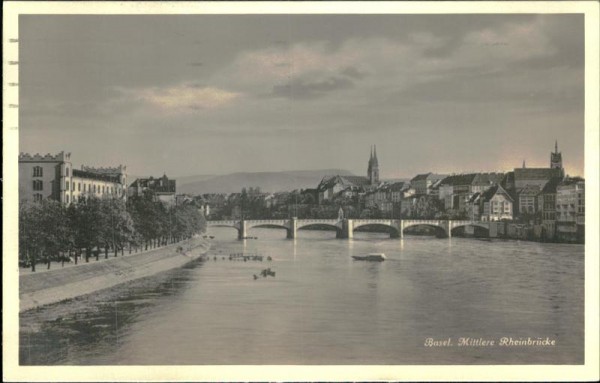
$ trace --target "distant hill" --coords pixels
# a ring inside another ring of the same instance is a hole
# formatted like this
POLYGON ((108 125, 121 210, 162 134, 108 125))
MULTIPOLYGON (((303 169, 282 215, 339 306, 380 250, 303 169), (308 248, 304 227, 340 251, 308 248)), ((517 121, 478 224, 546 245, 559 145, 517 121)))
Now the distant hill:
POLYGON ((206 180, 212 178, 216 177, 216 175, 194 175, 190 176, 174 177, 177 181, 178 186, 206 180))
POLYGON ((290 191, 296 189, 311 188, 315 188, 324 176, 329 175, 354 175, 350 172, 345 170, 335 169, 323 169, 325 170, 301 171, 265 172, 243 173, 234 173, 225 175, 211 176, 199 176, 177 177, 177 193, 195 194, 214 193, 227 193, 240 192, 243 187, 260 187, 262 191, 267 192, 290 191))

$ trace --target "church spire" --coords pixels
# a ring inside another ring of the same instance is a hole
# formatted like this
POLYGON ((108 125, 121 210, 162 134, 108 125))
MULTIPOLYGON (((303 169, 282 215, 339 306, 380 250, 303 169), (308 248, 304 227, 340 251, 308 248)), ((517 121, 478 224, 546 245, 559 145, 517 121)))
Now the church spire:
POLYGON ((559 153, 558 152, 557 139, 556 141, 555 139, 555 153, 559 153))
POLYGON ((368 167, 368 177, 371 185, 375 185, 379 183, 379 172, 377 155, 376 150, 376 145, 372 145, 371 148, 371 156, 369 160, 368 167))
POLYGON ((526 168, 525 158, 523 161, 522 168, 526 168))

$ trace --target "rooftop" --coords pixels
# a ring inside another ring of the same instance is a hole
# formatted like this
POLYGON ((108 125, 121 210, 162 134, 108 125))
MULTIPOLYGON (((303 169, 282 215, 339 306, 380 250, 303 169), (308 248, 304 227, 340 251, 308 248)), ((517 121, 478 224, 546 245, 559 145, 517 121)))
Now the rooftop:
POLYGON ((419 174, 410 180, 412 181, 411 182, 417 181, 430 180, 438 180, 442 179, 446 177, 445 175, 436 174, 429 172, 431 173, 419 174))
POLYGON ((560 177, 560 169, 552 168, 514 168, 514 177, 515 181, 524 180, 548 180, 554 177, 560 177))
POLYGON ((71 153, 66 153, 62 151, 54 155, 49 153, 42 155, 38 153, 32 155, 28 153, 21 152, 19 155, 19 162, 59 162, 70 161, 70 157, 71 153))
POLYGON ((104 174, 100 174, 95 172, 86 171, 82 170, 74 169, 72 173, 73 177, 77 177, 85 179, 104 181, 116 183, 120 183, 120 177, 117 175, 104 174))
POLYGON ((492 186, 482 193, 481 192, 481 197, 484 202, 489 200, 499 193, 504 195, 513 202, 513 199, 508 192, 501 187, 501 186, 497 184, 493 186, 492 186))

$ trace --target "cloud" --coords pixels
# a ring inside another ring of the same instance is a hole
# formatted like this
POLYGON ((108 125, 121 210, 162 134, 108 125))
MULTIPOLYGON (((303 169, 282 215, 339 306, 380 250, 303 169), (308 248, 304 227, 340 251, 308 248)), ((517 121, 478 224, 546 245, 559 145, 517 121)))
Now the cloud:
POLYGON ((388 36, 353 37, 335 45, 325 41, 307 41, 240 52, 230 65, 225 67, 211 79, 215 83, 260 96, 271 91, 272 95, 290 98, 292 93, 299 99, 317 98, 329 92, 361 84, 361 90, 383 93, 389 90, 395 92, 423 82, 436 81, 453 76, 457 72, 486 73, 509 70, 510 66, 525 60, 539 59, 543 60, 557 53, 557 49, 547 35, 545 21, 541 18, 480 27, 458 36, 449 37, 431 32, 417 32, 409 33, 400 39, 388 36), (351 82, 342 82, 340 78, 346 78, 351 82))
POLYGON ((295 80, 287 84, 273 86, 271 96, 278 97, 283 97, 291 99, 311 99, 320 97, 332 92, 348 89, 354 87, 354 82, 347 78, 341 77, 329 77, 325 79, 314 81, 307 81, 300 79, 295 80))
POLYGON ((182 84, 166 87, 154 87, 138 89, 121 89, 122 94, 127 98, 137 101, 140 101, 150 106, 158 108, 164 112, 173 113, 190 112, 196 110, 205 110, 216 109, 227 106, 243 95, 238 92, 234 92, 214 87, 200 85, 192 83, 184 83, 182 84))

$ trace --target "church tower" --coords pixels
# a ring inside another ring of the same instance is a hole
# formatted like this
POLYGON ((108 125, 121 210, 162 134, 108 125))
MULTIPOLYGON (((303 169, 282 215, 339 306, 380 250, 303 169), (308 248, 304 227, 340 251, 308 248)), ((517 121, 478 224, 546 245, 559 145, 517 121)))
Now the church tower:
POLYGON ((377 155, 376 150, 376 146, 375 146, 371 148, 371 154, 368 165, 368 177, 371 185, 375 185, 379 183, 379 171, 377 155))
POLYGON ((560 169, 561 173, 561 176, 564 176, 564 172, 562 164, 562 153, 558 152, 558 148, 557 141, 555 141, 555 150, 552 154, 551 152, 550 161, 550 168, 556 169, 560 169))

